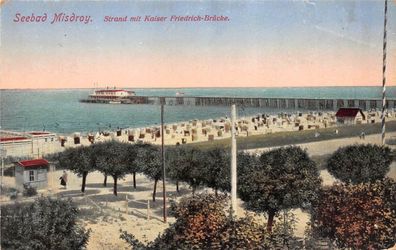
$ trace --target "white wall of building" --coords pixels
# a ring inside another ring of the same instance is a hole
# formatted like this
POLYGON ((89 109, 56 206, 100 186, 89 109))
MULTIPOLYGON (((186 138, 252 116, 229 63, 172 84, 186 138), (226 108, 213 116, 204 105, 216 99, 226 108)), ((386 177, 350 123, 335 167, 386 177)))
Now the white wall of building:
POLYGON ((7 156, 20 157, 42 158, 45 155, 54 153, 59 152, 63 150, 58 139, 54 134, 50 136, 45 136, 35 137, 29 138, 25 140, 20 140, 1 142, 0 144, 1 148, 4 148, 7 152, 7 156))

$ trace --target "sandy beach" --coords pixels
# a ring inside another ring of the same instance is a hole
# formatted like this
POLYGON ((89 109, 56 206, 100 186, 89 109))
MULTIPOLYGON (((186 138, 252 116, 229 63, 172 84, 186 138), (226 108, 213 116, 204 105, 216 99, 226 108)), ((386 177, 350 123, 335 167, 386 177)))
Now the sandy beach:
MULTIPOLYGON (((372 134, 381 131, 373 128, 380 126, 381 119, 380 112, 364 112, 365 119, 356 119, 352 122, 356 125, 339 123, 334 112, 328 112, 298 112, 280 113, 276 115, 264 114, 238 118, 235 125, 237 138, 248 141, 252 138, 263 136, 270 136, 274 135, 275 145, 279 144, 276 140, 281 141, 277 135, 280 133, 294 135, 299 131, 300 141, 313 140, 317 141, 343 137, 348 137, 362 133, 372 134), (359 130, 358 134, 350 129, 356 126, 359 130), (322 133, 327 136, 324 139, 322 133)), ((141 142, 159 145, 161 141, 161 134, 160 125, 148 127, 138 128, 118 128, 114 130, 99 131, 95 133, 86 133, 58 134, 45 131, 38 131, 25 133, 1 130, 2 145, 7 151, 7 156, 39 158, 49 154, 60 152, 69 147, 87 146, 95 143, 113 140, 132 143, 141 142), (12 138, 16 138, 14 142, 12 138)), ((199 144, 205 146, 214 146, 213 142, 221 143, 231 137, 231 122, 229 117, 224 117, 208 120, 192 120, 164 125, 164 145, 193 144, 199 144)), ((387 114, 386 121, 393 124, 391 130, 396 131, 396 112, 390 110, 387 114)), ((263 147, 259 145, 250 145, 249 148, 263 147)), ((289 144, 294 142, 283 142, 289 144)))
MULTIPOLYGON (((259 114, 252 116, 237 118, 235 124, 237 140, 243 146, 239 149, 247 149, 265 147, 273 145, 283 145, 301 143, 307 141, 320 141, 344 137, 358 136, 364 133, 368 135, 381 131, 381 113, 377 111, 369 112, 362 112, 364 119, 356 117, 352 124, 343 124, 337 120, 336 112, 330 111, 326 112, 293 112, 274 114, 259 114), (289 140, 293 137, 299 137, 294 140, 289 140), (270 136, 273 139, 267 140, 270 136), (266 141, 271 143, 264 143, 266 141)), ((157 125, 143 128, 118 128, 114 130, 99 131, 95 133, 58 134, 45 131, 36 131, 23 133, 10 131, 0 130, 0 136, 2 140, 2 145, 7 151, 7 156, 24 158, 42 158, 49 154, 57 153, 71 147, 88 146, 92 144, 113 140, 128 143, 144 142, 157 145, 161 144, 161 127, 157 125)), ((231 122, 229 116, 206 120, 192 120, 164 125, 164 144, 171 146, 181 144, 196 145, 203 148, 216 145, 223 146, 228 143, 231 136, 231 122)), ((387 112, 386 120, 390 131, 396 131, 396 113, 393 109, 387 112)), ((396 137, 387 135, 387 138, 396 141, 396 137)))
MULTIPOLYGON (((313 130, 328 128, 336 128, 345 125, 337 123, 336 112, 329 111, 327 112, 290 112, 280 113, 276 115, 266 114, 258 114, 254 116, 240 117, 236 120, 236 132, 238 137, 246 137, 256 135, 271 134, 279 132, 289 132, 313 130)), ((231 137, 231 121, 229 117, 222 117, 220 118, 205 120, 193 120, 164 125, 164 140, 166 145, 187 144, 219 140, 231 137)), ((73 143, 75 137, 79 137, 81 145, 89 145, 93 142, 100 142, 110 140, 118 140, 122 142, 143 142, 157 144, 161 144, 161 131, 159 126, 151 126, 153 127, 116 129, 116 131, 102 131, 95 134, 88 134, 82 135, 79 133, 65 136, 66 142, 64 147, 73 147, 77 145, 73 143)), ((356 124, 377 124, 381 122, 381 112, 363 112, 365 116, 365 120, 357 120, 356 124)), ((387 122, 396 120, 396 112, 390 110, 387 114, 387 122)))

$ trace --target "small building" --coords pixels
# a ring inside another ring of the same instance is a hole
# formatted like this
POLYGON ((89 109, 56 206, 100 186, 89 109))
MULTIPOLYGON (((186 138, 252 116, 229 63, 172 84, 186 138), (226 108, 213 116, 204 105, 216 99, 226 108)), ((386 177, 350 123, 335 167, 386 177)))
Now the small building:
POLYGON ((32 160, 27 160, 21 161, 16 163, 15 172, 16 188, 23 191, 24 185, 28 185, 37 189, 42 189, 47 187, 48 183, 48 178, 47 176, 49 164, 47 160, 43 159, 36 159, 32 160))
POLYGON ((58 136, 54 133, 43 131, 20 132, 12 131, 0 130, 0 147, 7 150, 7 156, 20 157, 39 158, 46 154, 50 154, 58 152, 62 150, 61 146, 58 139, 58 136))
POLYGON ((366 118, 363 112, 360 108, 341 108, 337 111, 336 116, 336 120, 338 124, 361 124, 366 118))

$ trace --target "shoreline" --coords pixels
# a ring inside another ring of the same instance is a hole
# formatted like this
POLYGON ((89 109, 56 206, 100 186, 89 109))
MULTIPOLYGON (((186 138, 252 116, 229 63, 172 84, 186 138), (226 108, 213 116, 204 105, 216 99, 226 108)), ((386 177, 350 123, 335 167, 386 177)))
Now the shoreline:
MULTIPOLYGON (((236 128, 238 148, 240 150, 273 146, 290 145, 309 142, 321 141, 340 138, 357 137, 362 134, 367 135, 381 133, 381 121, 380 112, 364 112, 366 119, 357 120, 351 125, 339 124, 333 110, 328 112, 281 112, 274 114, 259 114, 250 116, 240 117, 236 120, 236 128)), ((44 135, 28 137, 25 141, 25 149, 16 152, 14 141, 6 142, 2 140, 2 144, 9 151, 7 155, 37 158, 42 157, 48 154, 60 152, 69 147, 86 146, 99 142, 113 140, 132 143, 140 142, 161 145, 160 125, 151 126, 136 128, 118 128, 110 130, 98 131, 94 133, 87 132, 63 133, 58 134, 49 132, 48 138, 44 135)), ((231 122, 229 117, 223 117, 214 119, 200 120, 196 119, 182 122, 164 124, 164 141, 167 146, 187 144, 185 145, 209 148, 214 147, 226 147, 230 146, 231 130, 231 122)), ((390 111, 387 118, 387 133, 396 131, 396 112, 390 111)))

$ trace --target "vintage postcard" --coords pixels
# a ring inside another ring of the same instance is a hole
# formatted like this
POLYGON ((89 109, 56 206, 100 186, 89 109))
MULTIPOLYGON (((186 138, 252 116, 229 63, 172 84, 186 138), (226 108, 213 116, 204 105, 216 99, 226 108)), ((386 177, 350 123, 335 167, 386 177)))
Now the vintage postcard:
POLYGON ((0 140, 1 166, 1 249, 393 249, 396 242, 396 3, 392 0, 323 0, 145 1, 141 0, 109 1, 47 1, 0 0, 0 140))

